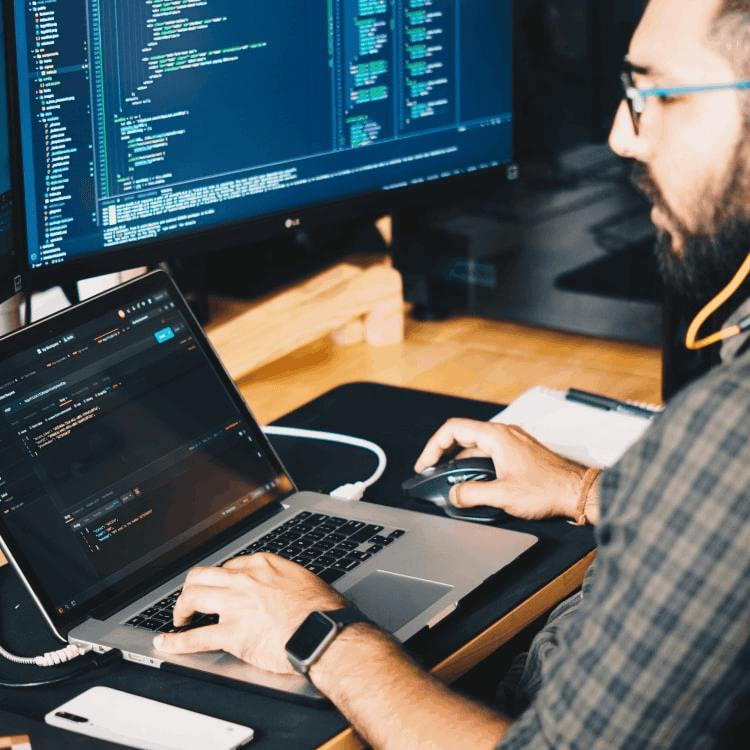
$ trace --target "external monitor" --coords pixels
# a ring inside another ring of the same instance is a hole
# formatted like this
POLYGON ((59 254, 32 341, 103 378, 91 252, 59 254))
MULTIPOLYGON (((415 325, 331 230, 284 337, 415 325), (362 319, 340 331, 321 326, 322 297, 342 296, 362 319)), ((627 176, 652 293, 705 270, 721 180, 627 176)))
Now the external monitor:
POLYGON ((24 237, 28 273, 34 288, 196 253, 206 253, 358 217, 375 217, 407 204, 454 195, 484 179, 499 180, 513 159, 512 54, 512 0, 275 0, 266 3, 237 0, 82 0, 74 3, 51 0, 13 0, 13 66, 24 237))

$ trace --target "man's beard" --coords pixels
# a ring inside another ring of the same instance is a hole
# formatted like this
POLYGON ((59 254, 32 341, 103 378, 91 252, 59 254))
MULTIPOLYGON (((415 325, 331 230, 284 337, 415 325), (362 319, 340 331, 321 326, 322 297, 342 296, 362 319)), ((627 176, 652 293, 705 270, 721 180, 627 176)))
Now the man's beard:
POLYGON ((750 178, 748 164, 744 159, 744 145, 739 144, 734 162, 735 168, 724 191, 714 203, 713 214, 697 232, 691 232, 670 209, 646 166, 636 162, 631 180, 668 219, 683 240, 684 248, 680 256, 673 251, 671 234, 663 231, 659 232, 655 250, 661 275, 665 282, 681 295, 704 303, 709 301, 729 283, 750 251, 750 219, 747 214, 750 207, 750 178))

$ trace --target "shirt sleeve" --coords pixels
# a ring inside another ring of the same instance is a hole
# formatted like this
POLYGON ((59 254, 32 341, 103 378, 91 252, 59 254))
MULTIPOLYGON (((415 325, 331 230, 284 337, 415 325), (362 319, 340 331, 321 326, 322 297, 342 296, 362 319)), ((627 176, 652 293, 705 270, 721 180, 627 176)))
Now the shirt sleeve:
POLYGON ((596 563, 585 577, 581 607, 559 628, 556 645, 543 664, 541 687, 529 709, 516 721, 498 748, 616 750, 620 748, 705 748, 725 746, 726 734, 747 709, 750 692, 750 390, 750 368, 725 366, 679 395, 617 466, 601 475, 602 519, 596 530, 598 550, 596 563))

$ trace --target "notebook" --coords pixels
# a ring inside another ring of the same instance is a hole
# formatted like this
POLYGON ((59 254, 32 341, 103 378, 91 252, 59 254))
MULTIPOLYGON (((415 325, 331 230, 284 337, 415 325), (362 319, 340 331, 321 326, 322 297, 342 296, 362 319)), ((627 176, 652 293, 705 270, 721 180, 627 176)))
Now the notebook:
POLYGON ((596 407, 570 398, 565 391, 538 386, 534 386, 522 394, 489 421, 518 425, 552 451, 588 466, 599 468, 606 468, 615 464, 628 448, 636 442, 648 428, 652 417, 661 409, 657 406, 631 402, 623 404, 635 406, 635 410, 621 411, 596 407))
POLYGON ((0 339, 0 543, 53 631, 64 641, 101 651, 120 648, 125 659, 145 665, 244 683, 307 702, 321 699, 306 679, 260 671, 222 652, 174 657, 154 650, 152 640, 165 606, 194 564, 213 565, 275 541, 275 551, 300 562, 329 581, 374 620, 402 640, 440 621, 470 592, 535 544, 533 535, 364 502, 348 502, 317 493, 299 491, 239 393, 168 273, 155 271, 0 339), (299 550, 310 534, 319 536, 313 553, 299 550), (333 561, 343 547, 345 564, 333 561))

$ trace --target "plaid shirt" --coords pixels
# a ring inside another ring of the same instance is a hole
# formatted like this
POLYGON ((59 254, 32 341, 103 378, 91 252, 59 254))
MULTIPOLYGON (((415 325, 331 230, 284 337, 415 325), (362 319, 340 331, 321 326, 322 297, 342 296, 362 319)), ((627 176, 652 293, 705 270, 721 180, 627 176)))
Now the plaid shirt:
MULTIPOLYGON (((554 647, 546 649, 541 668, 541 685, 530 707, 518 719, 497 749, 614 750, 621 748, 723 748, 735 723, 750 714, 750 352, 736 354, 743 341, 739 336, 724 345, 722 365, 676 395, 638 443, 614 467, 601 475, 601 520, 596 529, 598 555, 585 580, 579 607, 554 626, 554 647)), ((750 313, 750 301, 736 315, 750 313)))

